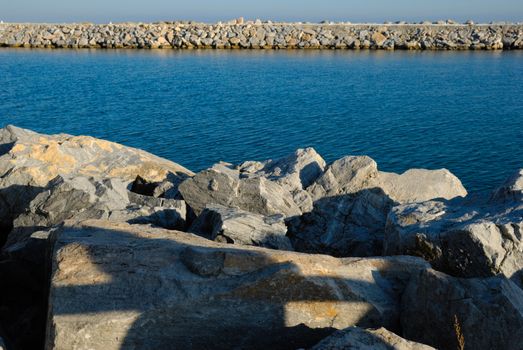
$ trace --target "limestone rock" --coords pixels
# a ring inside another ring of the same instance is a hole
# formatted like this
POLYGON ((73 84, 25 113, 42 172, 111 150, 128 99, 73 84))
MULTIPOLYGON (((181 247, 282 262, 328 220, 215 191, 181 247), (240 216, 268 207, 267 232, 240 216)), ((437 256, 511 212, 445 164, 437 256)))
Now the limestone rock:
POLYGON ((311 210, 313 201, 309 193, 305 189, 314 183, 314 181, 323 174, 326 164, 322 157, 312 148, 305 149, 299 149, 292 154, 282 158, 274 160, 269 160, 261 162, 249 161, 240 164, 237 168, 240 172, 240 176, 244 178, 260 177, 264 177, 279 184, 291 193, 295 202, 300 208, 303 213, 311 210))
POLYGON ((185 229, 186 223, 186 209, 184 201, 164 199, 142 196, 128 191, 124 182, 116 178, 101 180, 79 176, 71 179, 58 176, 40 193, 30 202, 26 211, 16 218, 13 223, 14 228, 7 240, 7 246, 23 241, 34 231, 51 227, 57 225, 66 220, 106 219, 136 223, 149 223, 169 229, 185 229))
POLYGON ((177 164, 155 156, 144 151, 125 146, 115 143, 86 136, 56 135, 45 135, 12 126, 8 126, 0 130, 0 173, 11 178, 18 174, 23 177, 31 180, 31 184, 37 186, 44 186, 58 175, 80 176, 90 176, 102 178, 119 178, 125 181, 131 182, 139 175, 148 181, 160 181, 165 179, 169 174, 191 176, 192 172, 177 164))
POLYGON ((400 175, 392 173, 380 172, 379 177, 379 186, 388 194, 390 198, 399 203, 408 203, 425 201, 438 198, 451 199, 458 197, 465 197, 468 193, 458 178, 446 169, 435 170, 417 169, 411 169, 400 175))
POLYGON ((328 166, 324 174, 312 185, 307 189, 311 194, 314 200, 327 196, 352 193, 371 188, 380 188, 393 200, 399 203, 407 203, 423 201, 438 198, 451 199, 459 196, 463 197, 468 194, 457 177, 445 169, 438 170, 412 169, 402 174, 389 173, 378 171, 376 162, 367 156, 348 156, 334 162, 328 166))
POLYGON ((278 184, 263 177, 247 178, 240 178, 240 172, 224 164, 218 164, 197 174, 193 177, 182 182, 179 189, 184 199, 198 216, 207 205, 217 204, 229 207, 236 207, 254 213, 268 216, 279 214, 286 216, 292 216, 301 214, 300 210, 294 201, 291 193, 278 184))
POLYGON ((510 281, 502 277, 494 277, 483 279, 461 279, 450 277, 442 273, 430 269, 420 272, 412 278, 402 298, 402 323, 403 335, 407 338, 442 349, 457 349, 456 331, 454 326, 456 319, 461 328, 467 349, 494 349, 521 350, 523 342, 523 291, 510 281))
POLYGON ((262 176, 278 183, 290 191, 301 190, 305 189, 313 183, 324 171, 326 164, 322 157, 312 148, 299 149, 294 153, 280 159, 273 160, 269 160, 262 162, 245 162, 237 167, 243 177, 262 176))
POLYGON ((320 178, 307 188, 307 191, 311 193, 313 200, 317 200, 324 197, 344 194, 355 193, 361 190, 369 188, 373 186, 378 175, 377 165, 375 161, 366 156, 348 156, 335 161, 327 167, 324 173, 320 178))
POLYGON ((375 330, 367 330, 357 327, 351 327, 336 332, 312 348, 310 350, 398 350, 435 350, 432 347, 418 343, 406 340, 384 328, 380 328, 375 330))
POLYGON ((404 287, 412 274, 429 266, 422 260, 410 257, 355 259, 338 259, 326 256, 316 256, 252 247, 242 247, 220 244, 186 233, 106 221, 90 221, 72 226, 67 223, 56 233, 50 294, 47 348, 61 349, 82 348, 98 349, 145 348, 207 348, 220 349, 241 348, 264 349, 286 349, 312 346, 336 329, 343 329, 352 326, 398 328, 399 314, 398 301, 404 287))
POLYGON ((274 249, 293 250, 290 240, 286 236, 287 228, 281 215, 277 215, 269 217, 257 214, 250 213, 239 209, 225 207, 217 205, 207 206, 188 231, 212 240, 236 244, 247 245, 261 246, 274 249))
POLYGON ((295 250, 302 252, 327 254, 335 256, 372 256, 381 255, 384 230, 388 213, 393 203, 381 189, 372 188, 355 193, 323 198, 318 200, 314 204, 314 208, 310 213, 306 213, 299 217, 288 220, 289 234, 295 250))
POLYGON ((507 181, 495 191, 492 196, 492 202, 502 202, 519 201, 523 201, 523 169, 520 169, 507 179, 507 181))
POLYGON ((13 219, 25 210, 30 201, 47 186, 49 182, 59 175, 71 178, 78 176, 93 177, 100 179, 116 178, 129 183, 139 175, 148 181, 161 181, 170 177, 176 177, 185 178, 193 175, 190 171, 175 163, 160 158, 143 151, 114 143, 85 136, 55 135, 45 135, 12 126, 8 126, 0 130, 0 226, 9 227, 13 219))
POLYGON ((507 183, 498 189, 490 196, 479 196, 475 198, 458 199, 451 201, 431 201, 394 207, 388 217, 385 237, 384 250, 385 255, 400 254, 407 254, 421 256, 432 263, 435 268, 458 277, 485 277, 501 274, 523 287, 523 202, 508 200, 518 193, 511 190, 515 187, 506 184, 515 183, 512 178, 507 183))

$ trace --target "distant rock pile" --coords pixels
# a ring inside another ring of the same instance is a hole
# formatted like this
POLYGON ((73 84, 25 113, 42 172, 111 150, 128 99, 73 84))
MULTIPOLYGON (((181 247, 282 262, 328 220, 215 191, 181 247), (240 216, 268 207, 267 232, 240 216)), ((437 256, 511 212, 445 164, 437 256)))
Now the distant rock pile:
POLYGON ((46 48, 105 48, 224 49, 338 49, 431 50, 506 50, 523 48, 523 24, 475 24, 471 21, 464 24, 457 24, 453 21, 415 24, 408 24, 401 22, 394 24, 358 24, 334 23, 312 24, 297 23, 247 22, 240 19, 229 23, 208 24, 187 22, 163 22, 150 24, 136 23, 108 24, 100 25, 88 24, 0 24, 0 46, 13 47, 46 48))
POLYGON ((412 169, 403 174, 383 173, 369 156, 347 156, 328 165, 313 148, 301 149, 280 159, 232 164, 221 162, 196 174, 181 166, 139 150, 85 136, 43 135, 9 125, 0 131, 0 240, 0 348, 15 349, 165 349, 302 349, 457 349, 461 340, 471 349, 523 349, 523 169, 492 193, 470 196, 460 182, 449 170, 412 169))

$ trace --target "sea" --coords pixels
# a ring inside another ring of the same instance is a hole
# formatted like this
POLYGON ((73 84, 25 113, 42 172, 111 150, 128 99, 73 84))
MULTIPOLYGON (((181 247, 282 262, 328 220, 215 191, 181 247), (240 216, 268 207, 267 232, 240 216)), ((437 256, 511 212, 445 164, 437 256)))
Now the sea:
POLYGON ((501 184, 510 174, 523 167, 523 51, 443 52, 415 51, 278 51, 250 50, 225 51, 213 50, 41 50, 0 48, 0 127, 10 124, 44 133, 63 133, 94 136, 143 149, 197 171, 204 169, 219 161, 236 163, 248 160, 262 160, 284 156, 299 148, 314 147, 329 163, 346 155, 368 155, 377 161, 380 170, 400 173, 410 168, 448 169, 460 178, 469 192, 492 189, 501 184))

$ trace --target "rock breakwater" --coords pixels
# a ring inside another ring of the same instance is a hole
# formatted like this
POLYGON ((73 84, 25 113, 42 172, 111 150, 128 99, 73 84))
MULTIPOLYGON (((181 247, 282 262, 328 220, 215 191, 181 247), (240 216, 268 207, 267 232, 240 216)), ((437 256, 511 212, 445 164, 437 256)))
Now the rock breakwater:
POLYGON ((365 348, 430 349, 457 349, 454 324, 458 324, 470 349, 520 349, 523 342, 523 170, 518 171, 491 194, 469 196, 459 179, 446 169, 435 170, 413 169, 401 174, 383 172, 369 156, 348 156, 329 164, 312 148, 301 149, 280 159, 232 164, 221 162, 196 174, 177 164, 136 149, 90 137, 63 135, 44 135, 10 126, 0 130, 0 349, 4 340, 7 349, 219 349, 288 349, 307 348, 324 349, 365 348))
POLYGON ((210 24, 186 22, 99 24, 0 24, 0 46, 9 47, 44 48, 78 48, 199 49, 332 49, 437 50, 506 50, 523 48, 523 24, 457 24, 453 22, 443 22, 415 24, 355 24, 337 23, 321 24, 254 22, 237 21, 233 23, 222 23, 210 24))

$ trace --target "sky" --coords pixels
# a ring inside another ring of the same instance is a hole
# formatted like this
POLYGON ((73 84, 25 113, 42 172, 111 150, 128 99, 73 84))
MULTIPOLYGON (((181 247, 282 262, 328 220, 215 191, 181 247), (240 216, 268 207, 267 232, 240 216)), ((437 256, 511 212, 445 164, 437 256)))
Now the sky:
POLYGON ((88 22, 101 23, 131 21, 140 21, 144 22, 157 21, 191 20, 206 22, 224 21, 242 16, 246 19, 257 19, 279 21, 306 21, 317 22, 322 20, 360 22, 378 22, 402 20, 411 21, 451 19, 462 21, 471 19, 477 22, 504 21, 523 22, 523 0, 340 0, 183 0, 16 0, 0 0, 0 20, 7 22, 88 22))

